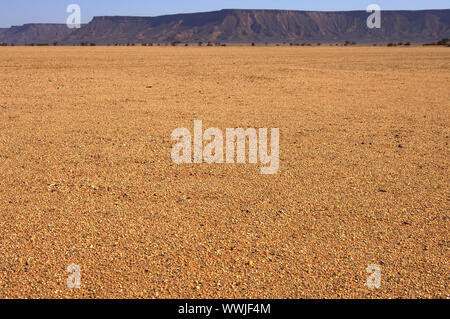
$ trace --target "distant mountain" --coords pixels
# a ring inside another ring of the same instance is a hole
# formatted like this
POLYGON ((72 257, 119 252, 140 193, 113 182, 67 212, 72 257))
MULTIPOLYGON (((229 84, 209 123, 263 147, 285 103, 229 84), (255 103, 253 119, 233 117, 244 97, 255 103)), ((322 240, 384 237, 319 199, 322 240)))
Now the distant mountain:
POLYGON ((2 34, 8 30, 7 28, 0 28, 0 40, 2 38, 2 34))
POLYGON ((71 44, 87 41, 103 44, 113 43, 166 42, 176 41, 185 42, 209 41, 214 42, 286 42, 315 41, 328 42, 343 41, 347 40, 360 42, 383 41, 428 41, 450 36, 450 10, 402 11, 382 11, 382 29, 369 29, 366 24, 368 13, 364 11, 340 12, 321 12, 266 10, 222 10, 213 12, 171 15, 155 17, 96 17, 89 24, 65 38, 64 42, 71 44))
POLYGON ((186 14, 179 14, 154 17, 96 17, 88 24, 74 31, 63 25, 26 25, 22 27, 14 27, 0 34, 0 42, 28 43, 33 42, 58 42, 69 45, 91 42, 98 44, 168 42, 178 41, 183 42, 216 42, 239 43, 262 42, 331 42, 354 41, 361 43, 375 42, 408 41, 420 42, 433 41, 450 36, 450 10, 394 11, 383 11, 381 29, 370 29, 365 25, 369 15, 366 11, 328 12, 272 10, 248 10, 229 9, 220 11, 186 14))
POLYGON ((8 29, 0 29, 0 42, 12 43, 17 44, 48 43, 52 43, 60 40, 66 37, 73 32, 73 29, 69 29, 66 24, 26 24, 21 26, 14 26, 8 29))

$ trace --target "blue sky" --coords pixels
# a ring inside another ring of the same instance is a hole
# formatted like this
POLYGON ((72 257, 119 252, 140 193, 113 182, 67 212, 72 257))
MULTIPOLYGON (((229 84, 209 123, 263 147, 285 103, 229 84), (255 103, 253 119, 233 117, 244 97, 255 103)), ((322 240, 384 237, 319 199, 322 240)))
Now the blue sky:
POLYGON ((88 23, 93 16, 114 15, 154 16, 164 14, 207 11, 229 8, 272 9, 317 10, 337 11, 342 10, 364 10, 369 4, 374 3, 380 5, 383 10, 392 10, 446 9, 450 8, 449 0, 429 0, 425 1, 405 0, 368 0, 364 1, 356 0, 283 0, 272 1, 264 0, 187 0, 167 0, 161 1, 153 0, 37 0, 37 1, 23 0, 0 0, 0 27, 8 27, 28 23, 46 22, 51 23, 65 23, 67 17, 66 6, 73 3, 79 4, 82 10, 82 23, 88 23))

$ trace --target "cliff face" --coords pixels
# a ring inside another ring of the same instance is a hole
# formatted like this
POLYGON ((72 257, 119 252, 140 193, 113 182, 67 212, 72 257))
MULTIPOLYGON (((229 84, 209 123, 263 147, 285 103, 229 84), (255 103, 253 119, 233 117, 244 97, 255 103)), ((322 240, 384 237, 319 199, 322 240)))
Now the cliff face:
POLYGON ((262 42, 319 41, 328 42, 349 40, 361 42, 380 41, 428 41, 450 36, 450 10, 404 11, 388 11, 382 12, 382 29, 367 29, 366 21, 369 14, 364 11, 342 12, 315 12, 271 10, 223 10, 213 12, 174 15, 155 17, 96 17, 87 25, 66 38, 67 43, 78 43, 82 41, 92 41, 100 44, 134 42, 163 42, 178 41, 185 42, 208 41, 233 42, 262 42))
POLYGON ((46 43, 52 43, 61 39, 67 36, 74 31, 68 28, 65 24, 26 24, 22 26, 14 26, 8 29, 4 29, 3 32, 0 29, 0 42, 4 42, 17 44, 46 43))
POLYGON ((366 25, 368 13, 364 11, 338 12, 320 12, 273 10, 235 10, 231 9, 211 12, 169 15, 154 17, 95 17, 90 23, 75 31, 69 29, 64 25, 29 25, 11 28, 0 34, 0 41, 22 43, 59 41, 65 44, 79 44, 83 42, 93 42, 97 44, 165 42, 179 41, 184 42, 210 41, 215 42, 297 42, 316 41, 321 42, 354 41, 359 42, 404 41, 431 41, 450 36, 450 10, 396 11, 382 11, 382 29, 369 29, 366 25))

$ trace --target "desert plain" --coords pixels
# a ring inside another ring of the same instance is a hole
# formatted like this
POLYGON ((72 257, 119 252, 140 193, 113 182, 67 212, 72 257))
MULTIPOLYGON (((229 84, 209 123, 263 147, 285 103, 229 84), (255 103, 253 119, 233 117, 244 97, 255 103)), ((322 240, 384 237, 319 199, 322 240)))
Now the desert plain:
POLYGON ((435 47, 388 48, 383 47, 5 47, 0 50, 0 298, 448 298, 450 293, 449 270, 449 174, 450 49, 435 47), (171 158, 171 131, 183 127, 191 129, 195 120, 203 120, 203 127, 232 128, 280 128, 280 166, 277 175, 261 175, 258 164, 175 164, 171 158), (381 288, 368 289, 366 268, 373 263, 381 268, 381 288), (77 264, 81 270, 81 289, 67 288, 68 265, 77 264))

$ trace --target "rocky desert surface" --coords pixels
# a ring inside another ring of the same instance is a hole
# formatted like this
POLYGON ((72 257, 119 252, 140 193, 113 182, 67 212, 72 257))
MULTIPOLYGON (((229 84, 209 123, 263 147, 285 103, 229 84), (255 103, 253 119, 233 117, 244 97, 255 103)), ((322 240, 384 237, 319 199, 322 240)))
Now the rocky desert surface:
POLYGON ((307 47, 3 47, 0 52, 0 298, 449 298, 449 172, 450 50, 446 48, 307 47), (232 128, 280 128, 280 168, 276 175, 261 175, 258 164, 175 164, 171 158, 171 131, 183 127, 191 129, 195 120, 203 120, 203 127, 232 128), (367 266, 377 264, 381 270, 381 289, 367 288, 367 266), (81 289, 69 289, 66 284, 71 263, 81 268, 81 289))

